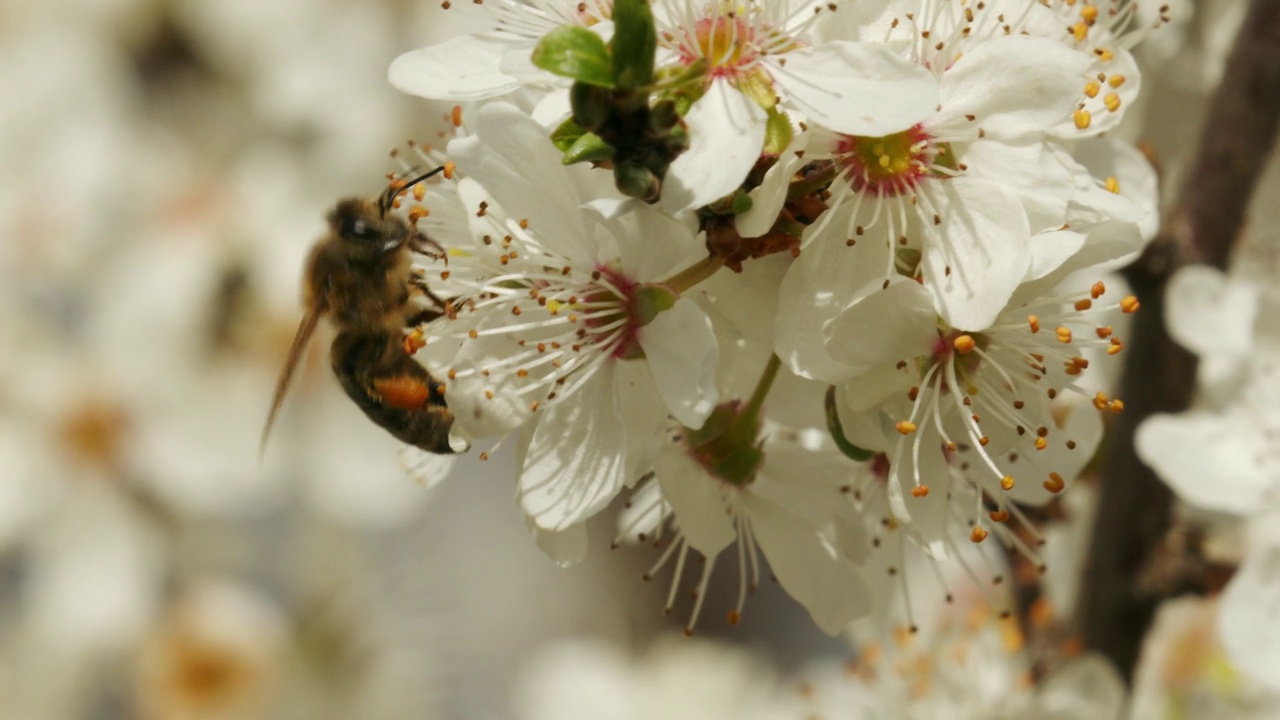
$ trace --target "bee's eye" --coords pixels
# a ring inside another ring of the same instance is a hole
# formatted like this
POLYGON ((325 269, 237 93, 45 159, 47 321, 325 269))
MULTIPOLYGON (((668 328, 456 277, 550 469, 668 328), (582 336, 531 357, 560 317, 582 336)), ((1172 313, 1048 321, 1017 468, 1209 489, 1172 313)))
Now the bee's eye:
POLYGON ((340 231, 344 236, 360 240, 368 240, 377 238, 379 235, 377 229, 364 219, 360 217, 347 218, 341 223, 340 231))

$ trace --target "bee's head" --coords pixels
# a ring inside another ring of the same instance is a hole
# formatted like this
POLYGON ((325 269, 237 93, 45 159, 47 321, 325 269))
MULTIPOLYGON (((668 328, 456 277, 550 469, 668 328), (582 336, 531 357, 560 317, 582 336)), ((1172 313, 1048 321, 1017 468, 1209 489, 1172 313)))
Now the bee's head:
POLYGON ((408 228, 404 221, 395 216, 384 216, 378 203, 365 199, 353 198, 340 201, 328 215, 331 231, 337 234, 346 249, 357 259, 374 260, 384 255, 399 250, 409 238, 408 228))

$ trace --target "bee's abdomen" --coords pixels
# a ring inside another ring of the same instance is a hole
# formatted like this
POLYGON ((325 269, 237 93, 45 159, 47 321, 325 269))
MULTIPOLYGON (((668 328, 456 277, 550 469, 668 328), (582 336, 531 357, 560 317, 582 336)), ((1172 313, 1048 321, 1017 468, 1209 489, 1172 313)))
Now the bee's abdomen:
POLYGON ((338 334, 331 347, 330 357, 333 370, 347 394, 371 420, 401 441, 434 453, 453 453, 448 436, 454 419, 446 404, 441 385, 420 365, 404 352, 399 333, 343 331, 338 334))

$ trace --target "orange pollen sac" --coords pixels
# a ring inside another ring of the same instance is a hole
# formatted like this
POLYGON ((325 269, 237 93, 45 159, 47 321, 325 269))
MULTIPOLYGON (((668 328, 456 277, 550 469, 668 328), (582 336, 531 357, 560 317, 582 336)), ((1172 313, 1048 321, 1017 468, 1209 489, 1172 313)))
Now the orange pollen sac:
POLYGON ((1096 281, 1091 287, 1090 294, 1093 299, 1097 299, 1106 292, 1105 284, 1101 281, 1096 281))
POLYGON ((1058 341, 1065 344, 1072 342, 1072 334, 1070 329, 1064 326, 1060 326, 1055 329, 1056 336, 1058 341))
POLYGON ((421 183, 414 185, 413 192, 414 199, 420 202, 424 199, 426 190, 424 185, 421 183))
POLYGON ((450 118, 451 124, 455 127, 460 127, 462 123, 462 108, 460 105, 456 105, 451 109, 450 118))
POLYGON ((896 428, 898 432, 904 435, 908 435, 914 433, 918 427, 913 423, 907 420, 903 420, 896 423, 896 428))
POLYGON ((1119 338, 1112 337, 1110 341, 1109 345, 1106 351, 1108 355, 1117 355, 1123 348, 1123 344, 1119 338))
POLYGON ((1096 20, 1098 16, 1098 10, 1097 6, 1091 5, 1086 5, 1081 9, 1080 16, 1086 23, 1093 24, 1096 20))
POLYGON ((1007 521, 1011 514, 1006 510, 990 511, 989 516, 992 521, 1000 523, 1007 521))
MULTIPOLYGON (((430 214, 429 210, 423 206, 419 205, 413 205, 408 212, 408 219, 410 223, 415 223, 419 220, 426 217, 430 214)), ((421 188, 420 184, 414 188, 421 188)))
POLYGON ((1100 411, 1106 409, 1109 400, 1106 394, 1102 392, 1097 392, 1092 402, 1095 408, 1100 411))
POLYGON ((965 334, 955 338, 953 342, 953 346, 957 352, 963 355, 972 352, 976 347, 976 342, 972 336, 965 334))
POLYGON ((727 622, 731 625, 738 625, 741 621, 741 613, 735 609, 730 609, 727 614, 727 622))
POLYGON ((1049 480, 1044 481, 1043 486, 1050 492, 1056 494, 1062 491, 1065 487, 1065 482, 1060 474, 1051 472, 1049 475, 1049 480))
POLYGON ((1113 328, 1110 326, 1101 326, 1096 329, 1096 333, 1099 338, 1105 339, 1111 336, 1113 332, 1113 328))
POLYGON ((1028 315, 1028 323, 1030 327, 1032 333, 1038 333, 1040 329, 1039 319, 1037 315, 1028 315))
POLYGON ((1037 437, 1034 443, 1036 450, 1042 450, 1046 449, 1047 445, 1046 439, 1042 437, 1037 437))
POLYGON ((1126 314, 1135 312, 1140 308, 1140 304, 1136 297, 1132 295, 1130 295, 1121 300, 1120 305, 1122 312, 1126 313, 1126 314))
POLYGON ((912 488, 911 493, 913 497, 921 498, 926 497, 929 493, 929 487, 926 485, 920 485, 912 488))
POLYGON ((426 342, 425 337, 421 330, 415 329, 404 338, 404 347, 406 354, 412 356, 420 349, 426 346, 426 342))
POLYGON ((1078 311, 1082 312, 1088 310, 1092 307, 1092 299, 1083 299, 1078 301, 1074 304, 1074 308, 1078 311))
POLYGON ((1015 479, 1011 476, 1004 476, 1001 480, 1001 486, 1005 491, 1009 491, 1013 488, 1015 484, 1015 479))
POLYGON ((1111 412, 1116 414, 1121 413, 1124 409, 1124 405, 1122 401, 1117 399, 1110 402, 1107 407, 1111 412))
POLYGON ((982 542, 987 538, 989 533, 986 530, 979 526, 975 526, 970 535, 970 541, 976 544, 982 542))
POLYGON ((456 169, 456 164, 452 161, 445 161, 444 167, 443 174, 445 178, 449 179, 453 179, 456 169))

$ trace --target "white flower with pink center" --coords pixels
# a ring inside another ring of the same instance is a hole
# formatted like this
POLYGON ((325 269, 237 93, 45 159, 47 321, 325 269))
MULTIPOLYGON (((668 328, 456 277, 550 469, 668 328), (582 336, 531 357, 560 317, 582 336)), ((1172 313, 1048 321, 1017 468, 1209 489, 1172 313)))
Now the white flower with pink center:
POLYGON ((790 133, 790 113, 844 132, 867 135, 887 134, 907 128, 937 103, 937 90, 928 73, 884 48, 868 43, 844 41, 815 44, 809 34, 810 25, 828 8, 797 2, 666 0, 655 3, 660 49, 659 70, 675 79, 694 72, 694 78, 680 81, 695 86, 696 98, 685 117, 690 133, 690 148, 673 162, 664 185, 664 206, 676 210, 702 206, 736 190, 765 148, 767 128, 790 133))
POLYGON ((448 261, 432 265, 430 286, 450 301, 449 318, 431 325, 424 359, 434 375, 445 381, 456 434, 472 438, 495 437, 519 430, 519 493, 523 507, 540 529, 559 531, 579 523, 606 505, 623 485, 640 477, 669 413, 685 425, 699 427, 714 406, 717 347, 709 318, 691 301, 680 298, 663 280, 679 285, 681 274, 706 254, 691 228, 639 203, 609 199, 588 200, 581 169, 564 167, 541 126, 512 106, 494 102, 477 112, 474 136, 453 141, 447 149, 465 178, 457 187, 465 215, 457 212, 454 222, 465 226, 439 237, 471 238, 448 248, 448 261))

